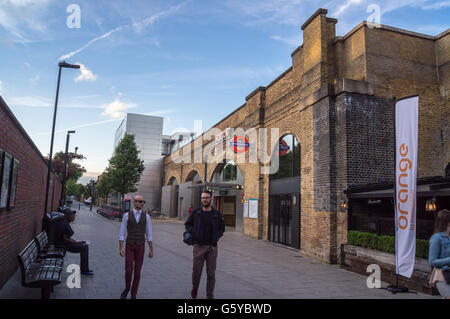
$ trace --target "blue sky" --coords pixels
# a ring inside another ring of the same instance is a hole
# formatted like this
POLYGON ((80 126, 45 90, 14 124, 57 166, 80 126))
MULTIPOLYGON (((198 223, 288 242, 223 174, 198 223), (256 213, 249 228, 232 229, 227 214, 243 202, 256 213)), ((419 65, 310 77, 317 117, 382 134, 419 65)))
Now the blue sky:
POLYGON ((203 129, 207 129, 245 102, 245 97, 259 86, 268 84, 291 65, 290 53, 302 43, 301 25, 320 7, 328 9, 328 16, 338 18, 337 35, 343 35, 372 14, 367 11, 370 4, 377 4, 381 14, 381 23, 435 36, 449 28, 450 1, 404 0, 394 1, 353 0, 331 1, 271 0, 133 0, 127 1, 107 0, 0 0, 0 94, 44 155, 49 152, 51 126, 57 78, 57 63, 63 57, 67 62, 83 64, 83 71, 64 69, 62 76, 54 151, 64 150, 67 129, 76 129, 76 134, 71 135, 71 150, 76 146, 87 159, 81 162, 92 176, 102 172, 113 152, 114 134, 125 112, 164 116, 164 135, 182 129, 193 130, 194 120, 203 120, 203 129), (66 21, 73 11, 67 12, 69 4, 77 4, 80 9, 80 28, 69 28, 66 21))

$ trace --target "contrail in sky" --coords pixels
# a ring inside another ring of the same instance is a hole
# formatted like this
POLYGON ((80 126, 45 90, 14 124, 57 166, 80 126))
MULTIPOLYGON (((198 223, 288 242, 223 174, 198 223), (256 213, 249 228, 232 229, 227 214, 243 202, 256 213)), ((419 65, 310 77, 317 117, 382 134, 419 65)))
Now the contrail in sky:
MULTIPOLYGON (((138 30, 140 30, 148 25, 152 24, 158 20, 162 17, 168 16, 172 13, 177 11, 186 4, 192 0, 187 0, 178 5, 170 7, 169 9, 155 14, 149 17, 138 22, 132 24, 132 26, 138 30)), ((121 31, 130 26, 128 25, 124 25, 116 28, 102 35, 91 40, 80 48, 74 51, 67 54, 61 56, 58 60, 66 60, 83 51, 89 47, 94 43, 100 40, 110 37, 114 33, 121 31)))

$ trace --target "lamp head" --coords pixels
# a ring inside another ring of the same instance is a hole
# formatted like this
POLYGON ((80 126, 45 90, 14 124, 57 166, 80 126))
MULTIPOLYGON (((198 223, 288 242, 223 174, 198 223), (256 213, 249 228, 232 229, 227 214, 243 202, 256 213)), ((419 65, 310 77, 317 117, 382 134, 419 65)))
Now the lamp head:
POLYGON ((80 65, 76 65, 67 63, 64 61, 58 63, 59 67, 70 68, 76 69, 80 69, 80 65))

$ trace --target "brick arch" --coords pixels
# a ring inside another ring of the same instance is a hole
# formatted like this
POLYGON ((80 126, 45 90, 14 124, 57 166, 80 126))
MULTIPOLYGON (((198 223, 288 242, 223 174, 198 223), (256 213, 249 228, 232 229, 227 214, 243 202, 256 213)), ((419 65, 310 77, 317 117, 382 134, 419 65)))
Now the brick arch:
MULTIPOLYGON (((211 182, 213 178, 215 173, 221 172, 226 164, 232 160, 228 160, 227 162, 226 158, 223 162, 217 164, 210 175, 208 180, 211 182)), ((240 172, 244 179, 244 183, 245 181, 245 177, 243 173, 244 171, 240 165, 239 163, 234 162, 237 166, 240 172)))
POLYGON ((203 181, 200 174, 197 170, 194 169, 190 171, 185 180, 185 182, 187 182, 192 181, 196 174, 199 175, 201 181, 203 182, 203 181))
MULTIPOLYGON (((295 136, 300 143, 301 145, 301 139, 299 138, 301 130, 301 128, 299 124, 299 121, 292 121, 294 120, 284 118, 277 122, 276 121, 278 127, 280 128, 279 135, 280 138, 286 135, 291 134, 295 136)), ((269 148, 271 144, 272 143, 271 138, 270 136, 268 139, 269 148)), ((274 126, 275 125, 271 125, 266 128, 270 131, 270 128, 274 126)))
POLYGON ((167 185, 172 185, 175 180, 176 184, 174 185, 178 185, 179 183, 176 177, 175 176, 171 176, 168 181, 167 185))

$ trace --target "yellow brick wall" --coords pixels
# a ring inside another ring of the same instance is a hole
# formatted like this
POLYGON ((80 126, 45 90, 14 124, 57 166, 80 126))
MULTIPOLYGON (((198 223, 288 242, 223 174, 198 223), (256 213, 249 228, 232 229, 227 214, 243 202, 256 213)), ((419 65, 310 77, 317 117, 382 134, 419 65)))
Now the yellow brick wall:
MULTIPOLYGON (((342 212, 314 211, 314 133, 313 104, 318 101, 328 84, 339 84, 345 79, 367 82, 376 96, 388 98, 395 96, 399 98, 420 93, 419 132, 419 177, 442 175, 446 163, 450 162, 450 114, 448 96, 439 93, 449 90, 449 51, 450 36, 446 35, 436 41, 386 29, 371 29, 363 24, 341 39, 335 41, 335 21, 326 18, 325 14, 318 14, 303 29, 304 44, 292 54, 292 68, 266 88, 256 90, 247 97, 245 104, 216 125, 221 131, 229 127, 259 128, 259 108, 264 106, 265 116, 263 126, 269 129, 273 127, 280 127, 280 136, 294 133, 301 145, 301 239, 301 251, 325 261, 338 257, 341 244, 347 242, 347 214, 342 212), (439 85, 437 79, 436 56, 440 65, 439 74, 443 74, 439 85)), ((261 163, 252 164, 247 161, 243 164, 237 163, 244 177, 244 191, 246 199, 259 198, 259 220, 244 218, 244 235, 267 240, 268 229, 269 176, 260 174, 261 163)), ((172 162, 170 155, 164 159, 166 184, 172 175, 182 184, 192 169, 197 170, 203 180, 204 164, 183 164, 183 177, 180 176, 180 165, 172 162)), ((210 163, 207 168, 209 182, 217 163, 210 163)))

